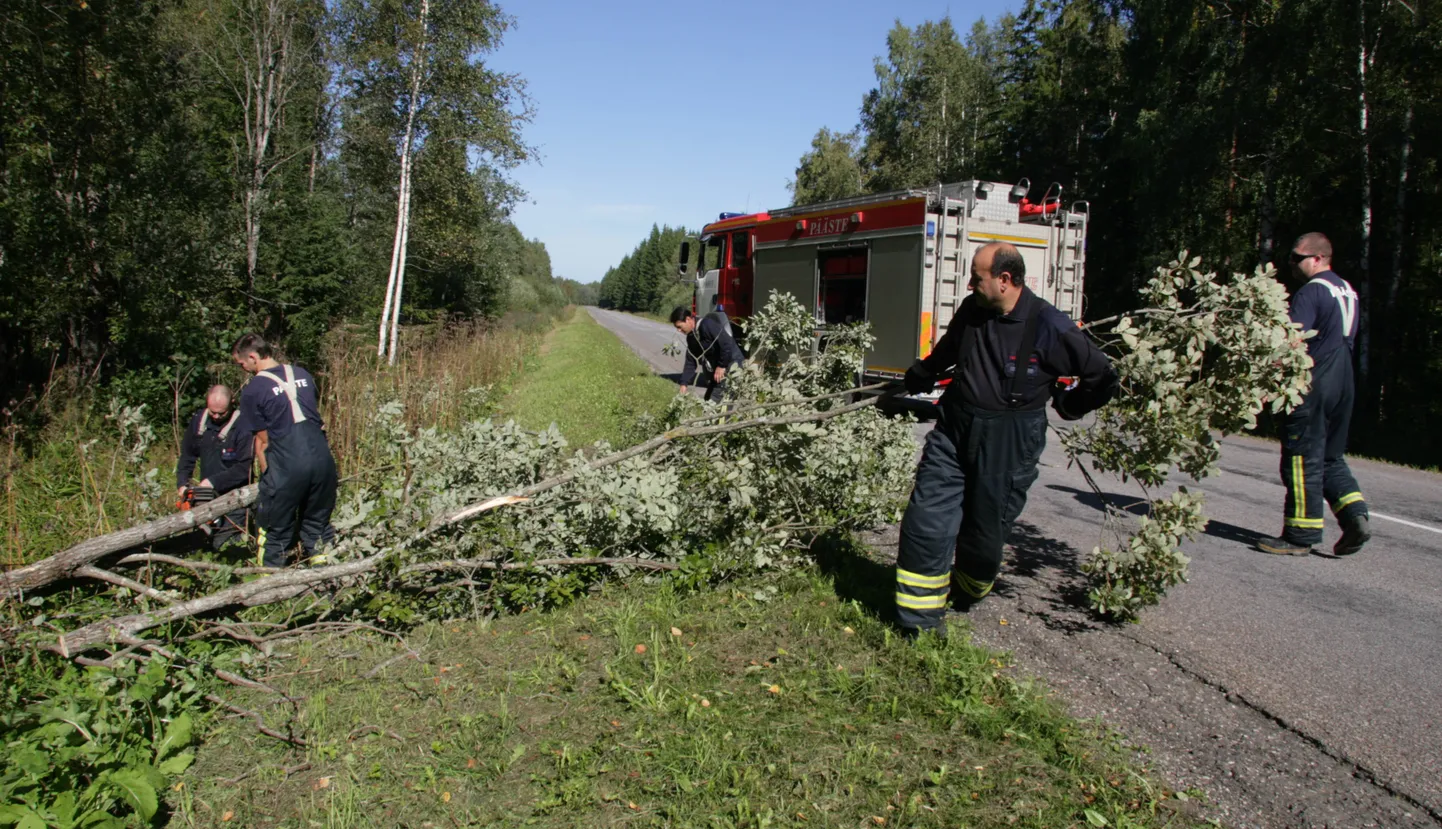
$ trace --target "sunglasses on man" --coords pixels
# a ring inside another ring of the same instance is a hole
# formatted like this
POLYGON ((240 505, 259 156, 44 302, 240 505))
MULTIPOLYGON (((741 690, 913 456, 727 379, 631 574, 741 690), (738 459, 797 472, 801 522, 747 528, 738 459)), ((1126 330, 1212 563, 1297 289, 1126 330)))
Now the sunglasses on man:
POLYGON ((1299 265, 1304 261, 1315 257, 1317 255, 1311 254, 1304 254, 1293 251, 1290 255, 1289 260, 1292 265, 1299 265))

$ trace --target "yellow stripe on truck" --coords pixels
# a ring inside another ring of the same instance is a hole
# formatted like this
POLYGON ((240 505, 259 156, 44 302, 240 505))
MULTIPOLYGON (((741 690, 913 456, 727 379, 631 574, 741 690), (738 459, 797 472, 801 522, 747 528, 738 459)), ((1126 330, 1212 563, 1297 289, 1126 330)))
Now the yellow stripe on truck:
POLYGON ((1044 248, 1048 246, 1048 240, 1029 237, 973 232, 968 234, 969 239, 979 240, 1008 242, 1025 246, 1044 248))

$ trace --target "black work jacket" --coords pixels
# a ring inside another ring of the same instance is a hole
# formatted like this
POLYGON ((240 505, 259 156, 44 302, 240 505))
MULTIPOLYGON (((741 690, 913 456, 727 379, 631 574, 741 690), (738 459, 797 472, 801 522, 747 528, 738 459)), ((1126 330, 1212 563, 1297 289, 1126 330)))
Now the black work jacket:
POLYGON ((177 487, 184 487, 195 481, 209 479, 218 495, 239 488, 249 482, 253 453, 254 434, 243 415, 239 415, 223 439, 221 435, 230 415, 218 421, 209 416, 208 410, 202 408, 191 420, 184 434, 176 473, 177 487), (200 476, 194 476, 197 459, 200 463, 200 476))
POLYGON ((1106 404, 1117 392, 1117 376, 1109 360, 1068 316, 1024 287, 1013 310, 1005 315, 981 305, 974 294, 964 300, 943 337, 928 356, 916 362, 907 373, 908 390, 928 389, 949 370, 952 381, 942 397, 942 407, 962 405, 989 411, 1042 409, 1051 398, 1064 418, 1075 419, 1106 404), (1034 313, 1037 317, 1033 353, 1018 359, 1027 318, 1034 313), (1079 381, 1073 390, 1064 393, 1055 386, 1058 377, 1075 377, 1079 381), (1011 377, 1019 370, 1026 372, 1015 388, 1016 398, 1009 397, 1011 377), (967 354, 962 361, 963 344, 966 339, 967 354))
POLYGON ((703 374, 708 374, 718 367, 729 368, 742 362, 744 358, 733 337, 726 332, 725 325, 711 314, 698 319, 691 333, 686 336, 686 352, 681 379, 681 385, 691 385, 697 373, 698 363, 703 374))

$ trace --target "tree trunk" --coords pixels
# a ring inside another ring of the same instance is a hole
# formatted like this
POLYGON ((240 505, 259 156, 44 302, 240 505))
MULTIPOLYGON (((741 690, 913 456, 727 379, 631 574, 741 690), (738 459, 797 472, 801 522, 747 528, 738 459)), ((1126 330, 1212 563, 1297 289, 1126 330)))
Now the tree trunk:
POLYGON ((1264 267, 1272 261, 1275 251, 1275 231, 1277 216, 1274 154, 1276 149, 1275 145, 1270 147, 1263 161, 1263 178, 1258 231, 1258 264, 1264 267))
POLYGON ((402 142, 397 224, 389 280, 379 333, 378 356, 388 356, 389 363, 394 364, 396 339, 403 294, 403 279, 408 239, 410 203, 410 176, 415 128, 415 119, 419 103, 421 79, 424 72, 428 45, 428 0, 422 0, 419 21, 420 41, 411 63, 411 85, 405 133, 402 142), (388 351, 387 325, 390 326, 388 351))
MULTIPOLYGON (((242 107, 245 141, 242 203, 244 225, 247 287, 252 297, 247 301, 253 307, 267 180, 275 165, 269 160, 275 131, 280 124, 289 94, 294 85, 295 56, 292 45, 295 17, 285 4, 290 0, 248 0, 236 6, 247 29, 238 36, 226 34, 232 40, 226 47, 233 50, 239 61, 240 81, 232 84, 242 107)), ((211 62, 225 75, 224 65, 229 56, 211 55, 211 62)))
POLYGON ((1371 150, 1369 126, 1370 112, 1367 83, 1369 70, 1375 55, 1367 46, 1366 0, 1358 0, 1358 107, 1361 178, 1361 197, 1359 271, 1356 280, 1359 322, 1356 346, 1359 385, 1365 390, 1368 386, 1370 370, 1370 331, 1371 309, 1370 261, 1372 226, 1373 222, 1371 173, 1371 150))
POLYGON ((70 577, 78 570, 110 554, 143 545, 190 530, 239 508, 252 504, 257 497, 258 485, 249 485, 191 510, 175 513, 138 526, 89 539, 63 551, 34 563, 0 574, 0 597, 18 601, 22 593, 70 577))
POLYGON ((394 309, 391 316, 391 322, 388 363, 394 365, 396 358, 399 321, 401 313, 409 234, 412 184, 411 173, 411 159, 407 158, 406 163, 404 205, 405 203, 405 219, 400 238, 400 255, 396 277, 396 288, 394 309))

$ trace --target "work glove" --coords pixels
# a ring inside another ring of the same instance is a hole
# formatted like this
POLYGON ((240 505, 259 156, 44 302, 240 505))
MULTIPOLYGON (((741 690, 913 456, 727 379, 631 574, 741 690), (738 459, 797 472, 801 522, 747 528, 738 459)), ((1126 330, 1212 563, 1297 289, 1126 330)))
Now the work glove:
POLYGON ((935 386, 935 376, 927 370, 921 362, 917 361, 905 373, 903 384, 908 394, 921 394, 930 392, 935 386))

